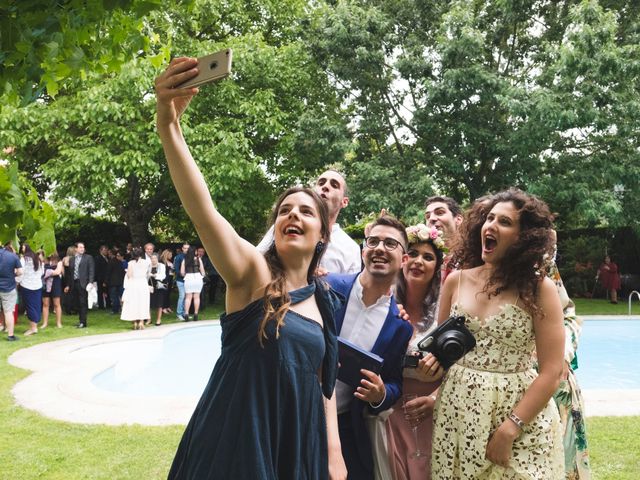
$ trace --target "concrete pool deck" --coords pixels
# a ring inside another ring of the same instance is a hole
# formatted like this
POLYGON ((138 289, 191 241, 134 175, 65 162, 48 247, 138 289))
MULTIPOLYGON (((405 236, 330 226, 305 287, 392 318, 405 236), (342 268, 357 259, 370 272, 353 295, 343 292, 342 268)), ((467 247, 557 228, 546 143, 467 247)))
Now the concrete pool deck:
MULTIPOLYGON (((12 390, 16 402, 21 406, 38 412, 46 417, 75 423, 120 425, 129 424, 158 425, 187 424, 200 396, 144 396, 116 393, 100 389, 92 383, 92 379, 99 373, 114 365, 124 342, 162 342, 166 335, 177 330, 220 324, 215 320, 186 324, 182 323, 148 328, 143 331, 131 331, 119 333, 78 337, 45 343, 18 350, 7 359, 11 365, 34 372, 15 385, 12 390)), ((586 406, 586 416, 625 416, 640 415, 640 389, 621 389, 617 390, 583 390, 586 406)), ((584 318, 640 320, 639 316, 585 316, 584 318)))
POLYGON ((19 405, 38 412, 47 417, 77 423, 119 425, 129 424, 158 425, 187 424, 200 396, 142 396, 112 392, 98 388, 92 381, 96 375, 114 365, 125 342, 161 342, 166 335, 177 330, 220 324, 217 320, 147 327, 144 331, 129 331, 121 333, 85 336, 44 343, 16 351, 7 359, 11 365, 34 372, 12 388, 13 395, 19 405))

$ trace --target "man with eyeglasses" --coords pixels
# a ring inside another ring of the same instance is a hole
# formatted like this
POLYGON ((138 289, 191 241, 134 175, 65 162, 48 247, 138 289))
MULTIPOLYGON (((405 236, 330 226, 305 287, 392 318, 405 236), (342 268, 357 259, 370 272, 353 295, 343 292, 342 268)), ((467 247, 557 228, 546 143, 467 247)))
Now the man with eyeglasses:
MULTIPOLYGON (((324 200, 328 208, 329 218, 329 225, 331 232, 330 241, 320 263, 322 273, 356 273, 361 272, 360 249, 357 243, 343 231, 337 221, 340 211, 349 204, 348 188, 344 177, 335 170, 327 170, 319 176, 313 188, 324 200)), ((263 253, 271 247, 274 241, 273 230, 273 225, 267 232, 256 248, 263 253)))
POLYGON ((337 331, 342 338, 382 357, 384 361, 380 376, 364 369, 360 386, 355 391, 348 385, 338 380, 335 393, 338 416, 338 427, 343 458, 350 478, 363 479, 373 478, 373 458, 371 444, 363 415, 365 410, 371 415, 376 415, 392 406, 402 395, 402 370, 401 361, 412 335, 412 324, 401 319, 391 290, 406 258, 406 247, 408 242, 404 225, 390 215, 383 215, 374 221, 365 240, 362 256, 365 267, 361 274, 341 275, 331 274, 326 277, 329 284, 347 299, 346 304, 336 312, 335 318, 337 331))

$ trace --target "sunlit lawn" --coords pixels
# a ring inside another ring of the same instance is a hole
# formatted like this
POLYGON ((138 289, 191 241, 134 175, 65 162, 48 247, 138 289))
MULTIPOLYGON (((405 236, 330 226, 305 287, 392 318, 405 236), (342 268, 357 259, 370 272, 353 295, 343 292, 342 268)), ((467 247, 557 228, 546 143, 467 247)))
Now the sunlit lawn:
MULTIPOLYGON (((73 328, 78 317, 63 317, 64 328, 58 329, 50 327, 31 337, 22 336, 26 326, 23 316, 15 332, 21 339, 17 342, 0 341, 0 480, 56 479, 103 479, 107 480, 126 479, 165 479, 184 426, 163 427, 129 426, 116 427, 76 424, 52 420, 16 405, 11 394, 11 387, 30 372, 7 365, 7 357, 16 350, 43 342, 78 336, 122 332, 130 328, 130 324, 103 312, 90 312, 86 331, 73 328)), ((640 417, 602 417, 587 419, 589 446, 595 480, 637 480, 640 476, 640 417)), ((587 309, 597 314, 611 313, 603 302, 578 300, 578 311, 585 314, 587 309)), ((206 309, 201 319, 217 318, 221 311, 220 304, 206 309)), ((175 323, 175 315, 166 315, 162 323, 175 323)))
MULTIPOLYGON (((573 300, 576 305, 576 310, 579 315, 627 315, 629 311, 628 299, 620 299, 617 304, 612 304, 605 299, 595 299, 573 298, 573 300)), ((631 314, 640 318, 640 302, 637 297, 634 296, 631 306, 631 314)))

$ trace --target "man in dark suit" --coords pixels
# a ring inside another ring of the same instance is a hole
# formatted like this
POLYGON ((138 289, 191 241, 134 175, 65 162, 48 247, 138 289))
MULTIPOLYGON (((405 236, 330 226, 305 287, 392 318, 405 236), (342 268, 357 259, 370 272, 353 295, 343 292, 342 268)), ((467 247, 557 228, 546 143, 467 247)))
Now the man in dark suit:
POLYGON ((88 301, 87 290, 87 285, 94 282, 95 276, 95 268, 94 259, 89 255, 85 253, 85 244, 79 241, 76 245, 76 255, 70 259, 69 264, 71 274, 66 280, 65 293, 71 291, 74 304, 79 313, 79 323, 75 326, 78 328, 87 328, 87 322, 88 301))
POLYGON ((110 306, 110 302, 108 289, 106 279, 107 268, 109 260, 108 253, 109 253, 107 245, 100 245, 99 252, 95 259, 95 273, 97 285, 98 305, 98 309, 104 309, 110 306))
POLYGON ((361 384, 356 390, 338 380, 335 393, 337 406, 339 439, 343 458, 350 478, 360 480, 373 479, 373 460, 370 440, 363 415, 365 408, 371 414, 376 415, 394 405, 402 393, 402 360, 413 332, 411 324, 401 319, 391 290, 406 258, 407 237, 405 227, 393 217, 386 215, 377 219, 371 227, 362 252, 365 268, 361 274, 339 275, 331 274, 327 276, 328 283, 346 298, 347 302, 336 314, 336 327, 340 336, 366 350, 381 356, 384 361, 380 376, 364 369, 361 384))

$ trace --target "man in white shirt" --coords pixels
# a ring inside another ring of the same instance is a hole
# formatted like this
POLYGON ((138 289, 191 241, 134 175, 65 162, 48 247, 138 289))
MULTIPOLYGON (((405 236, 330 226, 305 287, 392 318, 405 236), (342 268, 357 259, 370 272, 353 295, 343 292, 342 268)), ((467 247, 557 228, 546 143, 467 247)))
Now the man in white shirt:
MULTIPOLYGON (((435 227, 442 232, 445 244, 448 249, 452 249, 453 240, 459 227, 463 220, 463 213, 461 207, 453 198, 445 196, 433 196, 426 199, 425 204, 425 223, 429 226, 435 227)), ((447 277, 455 268, 450 255, 448 253, 443 260, 441 270, 441 281, 443 285, 447 277)))
MULTIPOLYGON (((328 170, 319 176, 314 186, 314 190, 325 200, 329 213, 329 223, 331 230, 330 241, 320 263, 320 267, 329 273, 357 273, 361 271, 360 249, 357 243, 342 230, 337 222, 340 211, 349 204, 347 185, 343 176, 335 170, 328 170)), ((267 232, 256 248, 263 253, 270 248, 274 241, 273 226, 267 232)))
POLYGON ((373 222, 362 253, 365 267, 361 274, 341 275, 329 274, 326 279, 333 289, 345 296, 347 302, 336 314, 335 318, 337 331, 341 337, 362 348, 378 355, 384 359, 380 375, 365 370, 361 384, 355 391, 348 384, 338 381, 336 385, 336 397, 338 417, 338 428, 342 455, 350 478, 363 479, 373 478, 373 460, 369 436, 363 416, 365 407, 370 414, 376 415, 394 405, 402 394, 402 360, 413 332, 411 324, 401 319, 391 290, 406 258, 407 238, 404 225, 391 216, 385 215, 373 222))

